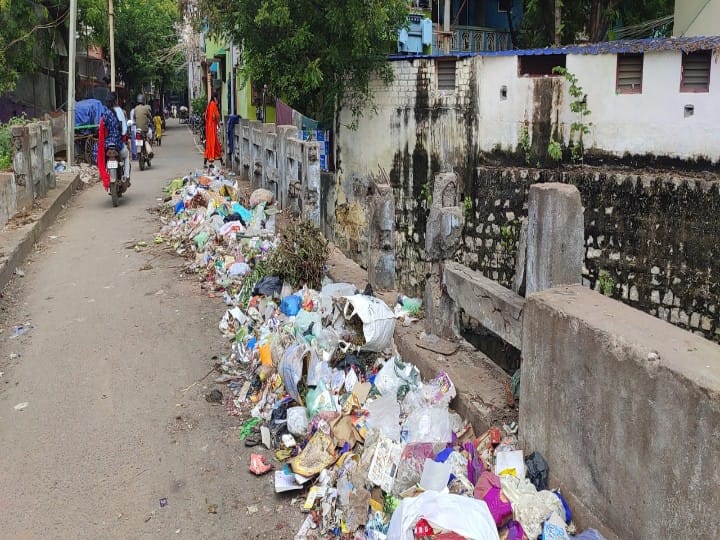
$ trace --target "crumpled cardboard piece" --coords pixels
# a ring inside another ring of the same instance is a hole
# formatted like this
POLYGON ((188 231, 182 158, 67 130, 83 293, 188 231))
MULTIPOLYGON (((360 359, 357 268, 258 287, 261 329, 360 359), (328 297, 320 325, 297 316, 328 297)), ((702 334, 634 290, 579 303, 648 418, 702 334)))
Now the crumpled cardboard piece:
POLYGON ((353 424, 353 418, 350 416, 343 416, 338 418, 331 424, 333 436, 336 440, 339 446, 343 446, 345 443, 349 443, 350 447, 354 447, 357 442, 363 442, 363 438, 353 424))

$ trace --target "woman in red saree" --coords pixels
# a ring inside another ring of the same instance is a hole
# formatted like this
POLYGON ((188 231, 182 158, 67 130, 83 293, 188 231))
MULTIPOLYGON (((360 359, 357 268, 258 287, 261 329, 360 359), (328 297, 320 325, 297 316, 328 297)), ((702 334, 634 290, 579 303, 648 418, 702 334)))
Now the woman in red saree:
POLYGON ((222 150, 220 142, 218 138, 218 126, 220 119, 220 115, 217 100, 217 96, 213 95, 207 106, 205 114, 205 137, 204 166, 208 165, 208 160, 211 163, 218 159, 223 163, 222 150))

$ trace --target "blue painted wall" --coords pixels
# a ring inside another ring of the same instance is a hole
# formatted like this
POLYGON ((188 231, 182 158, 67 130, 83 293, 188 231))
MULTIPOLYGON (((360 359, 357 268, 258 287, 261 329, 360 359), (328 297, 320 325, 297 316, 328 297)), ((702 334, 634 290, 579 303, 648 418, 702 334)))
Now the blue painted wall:
MULTIPOLYGON (((504 29, 508 29, 506 13, 498 10, 498 0, 465 0, 452 0, 451 5, 451 12, 452 22, 461 26, 475 26, 504 29)), ((440 1, 439 10, 437 2, 432 2, 433 10, 432 17, 434 22, 438 22, 442 25, 444 18, 444 2, 440 1)), ((512 11, 514 26, 518 27, 522 17, 522 0, 514 0, 512 11)))
MULTIPOLYGON (((485 26, 493 28, 497 28, 508 29, 507 18, 507 13, 498 11, 498 0, 484 0, 485 6, 485 26)), ((522 0, 514 0, 512 9, 513 23, 514 27, 517 29, 521 21, 522 15, 522 0)))

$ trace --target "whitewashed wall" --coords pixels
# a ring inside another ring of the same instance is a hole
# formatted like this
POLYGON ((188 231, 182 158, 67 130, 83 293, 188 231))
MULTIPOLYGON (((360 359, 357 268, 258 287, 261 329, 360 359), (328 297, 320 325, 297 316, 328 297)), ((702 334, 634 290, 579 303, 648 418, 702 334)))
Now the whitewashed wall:
MULTIPOLYGON (((681 51, 666 51, 644 54, 642 94, 615 94, 616 55, 603 55, 567 56, 567 68, 575 73, 588 96, 588 106, 592 113, 589 119, 593 124, 591 128, 591 146, 618 155, 628 152, 632 154, 649 154, 687 159, 703 157, 715 162, 720 161, 720 105, 720 65, 711 60, 710 88, 708 93, 680 93, 681 67, 681 51), (694 116, 684 117, 684 105, 694 105, 694 116)), ((573 117, 566 99, 562 117, 572 123, 573 117)))
MULTIPOLYGON (((434 60, 430 59, 404 60, 392 62, 397 80, 389 87, 375 84, 376 112, 363 115, 356 132, 344 128, 351 120, 348 111, 341 111, 337 135, 342 171, 363 174, 376 171, 379 164, 390 170, 395 154, 408 148, 411 154, 420 133, 426 140, 420 141, 445 164, 455 167, 466 157, 469 143, 480 152, 516 150, 524 125, 528 122, 530 135, 537 104, 535 87, 540 83, 538 78, 518 76, 518 60, 516 56, 478 57, 458 59, 457 88, 455 93, 437 91, 434 60), (418 110, 424 107, 432 110, 431 114, 423 116, 418 110), (501 99, 501 89, 507 86, 507 99, 501 99), (419 71, 427 82, 419 84, 419 71), (416 125, 416 116, 422 125, 416 125)), ((567 69, 576 75, 588 98, 590 133, 584 140, 586 147, 620 157, 626 154, 660 156, 690 160, 703 158, 716 163, 720 161, 720 65, 714 58, 711 64, 710 91, 706 93, 680 93, 681 51, 645 53, 642 94, 616 94, 616 55, 567 55, 567 69), (694 105, 694 116, 685 117, 683 110, 686 105, 694 105)), ((577 117, 571 112, 567 84, 560 77, 550 77, 556 94, 553 98, 552 122, 559 125, 565 144, 569 143, 570 125, 577 117)))

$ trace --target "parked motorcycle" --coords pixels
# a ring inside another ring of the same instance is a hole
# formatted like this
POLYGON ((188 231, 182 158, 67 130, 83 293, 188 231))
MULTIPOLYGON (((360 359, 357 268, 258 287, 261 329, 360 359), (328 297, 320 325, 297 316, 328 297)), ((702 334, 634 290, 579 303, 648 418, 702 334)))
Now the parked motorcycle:
POLYGON ((120 154, 116 146, 111 144, 107 148, 105 154, 105 165, 110 177, 109 195, 111 195, 113 207, 117 207, 119 203, 119 199, 125 191, 129 188, 130 184, 129 178, 123 178, 123 167, 119 160, 120 154))
POLYGON ((140 170, 151 167, 151 161, 154 156, 152 149, 146 135, 141 130, 137 129, 135 133, 135 137, 137 150, 137 154, 140 170))

